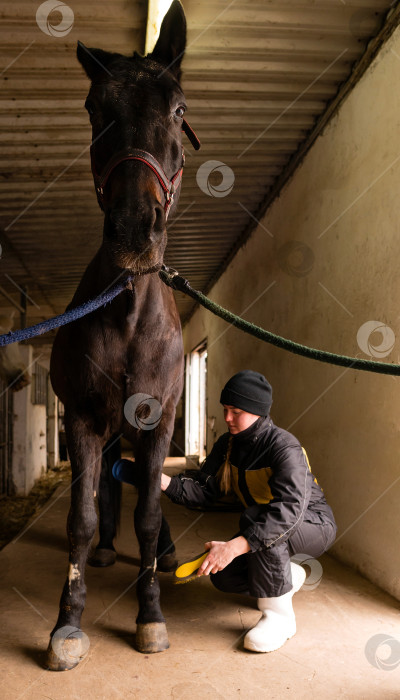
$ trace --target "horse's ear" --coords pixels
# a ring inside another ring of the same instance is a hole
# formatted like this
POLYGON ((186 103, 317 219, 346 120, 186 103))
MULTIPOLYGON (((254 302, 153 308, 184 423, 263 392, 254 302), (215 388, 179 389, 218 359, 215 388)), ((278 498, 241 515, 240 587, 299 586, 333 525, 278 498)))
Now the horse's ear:
POLYGON ((173 0, 173 1, 167 13, 164 17, 157 42, 152 53, 147 56, 169 69, 179 80, 181 75, 180 65, 185 51, 186 41, 186 21, 183 8, 179 0, 173 0))
POLYGON ((104 71, 110 74, 107 66, 112 58, 112 54, 101 49, 87 48, 82 42, 78 41, 77 46, 77 57, 84 69, 87 75, 92 81, 104 71))

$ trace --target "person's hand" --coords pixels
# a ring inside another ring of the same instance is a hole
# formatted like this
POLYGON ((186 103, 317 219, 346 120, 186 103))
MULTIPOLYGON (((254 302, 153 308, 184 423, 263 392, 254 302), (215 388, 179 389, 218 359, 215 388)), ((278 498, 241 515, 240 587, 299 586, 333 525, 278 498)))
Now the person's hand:
POLYGON ((167 489, 170 483, 171 479, 171 477, 166 475, 167 474, 162 473, 161 476, 161 490, 164 491, 167 489))
POLYGON ((247 541, 242 535, 227 542, 221 541, 213 541, 205 543, 205 549, 209 552, 206 558, 198 570, 197 576, 214 574, 222 570, 238 556, 251 550, 247 541))

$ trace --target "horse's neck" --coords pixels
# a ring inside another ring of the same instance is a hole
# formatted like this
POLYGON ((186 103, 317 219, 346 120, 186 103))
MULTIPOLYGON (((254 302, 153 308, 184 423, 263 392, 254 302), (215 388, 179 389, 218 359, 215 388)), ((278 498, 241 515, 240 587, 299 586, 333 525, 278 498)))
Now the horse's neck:
MULTIPOLYGON (((132 282, 127 285, 127 291, 119 294, 110 304, 106 304, 102 311, 102 316, 122 323, 134 323, 144 307, 149 305, 149 299, 157 300, 157 307, 163 304, 162 283, 158 275, 153 273, 148 275, 134 276, 132 282)), ((74 296, 70 306, 75 306, 96 297, 116 284, 121 282, 129 276, 129 271, 113 266, 102 246, 87 267, 74 296)))

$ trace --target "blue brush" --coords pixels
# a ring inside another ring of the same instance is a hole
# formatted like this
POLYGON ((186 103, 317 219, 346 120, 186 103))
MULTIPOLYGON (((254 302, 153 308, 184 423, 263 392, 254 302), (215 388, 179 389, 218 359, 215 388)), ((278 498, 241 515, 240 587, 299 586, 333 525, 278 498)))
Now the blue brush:
POLYGON ((118 459, 114 464, 112 468, 112 473, 115 479, 135 486, 138 484, 134 478, 134 464, 131 460, 123 459, 118 459))

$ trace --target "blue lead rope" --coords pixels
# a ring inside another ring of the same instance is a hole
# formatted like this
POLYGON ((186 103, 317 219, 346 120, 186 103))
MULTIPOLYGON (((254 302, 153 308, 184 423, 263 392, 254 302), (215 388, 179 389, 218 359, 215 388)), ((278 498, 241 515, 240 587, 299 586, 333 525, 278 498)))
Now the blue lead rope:
POLYGON ((80 306, 69 310, 60 315, 53 317, 34 326, 8 333, 0 336, 0 346, 4 346, 16 342, 32 338, 69 323, 78 319, 94 311, 110 302, 125 289, 128 283, 134 278, 130 276, 112 287, 95 298, 86 302, 80 306))

